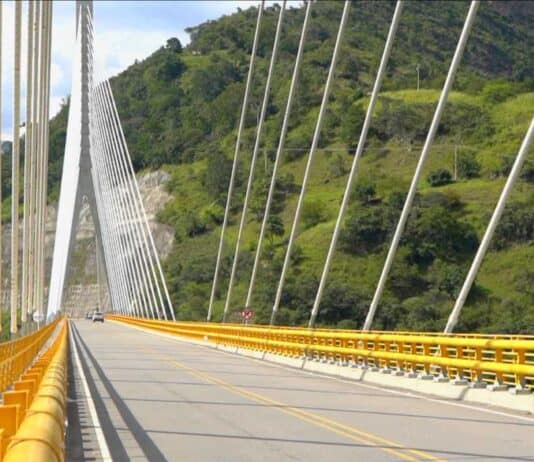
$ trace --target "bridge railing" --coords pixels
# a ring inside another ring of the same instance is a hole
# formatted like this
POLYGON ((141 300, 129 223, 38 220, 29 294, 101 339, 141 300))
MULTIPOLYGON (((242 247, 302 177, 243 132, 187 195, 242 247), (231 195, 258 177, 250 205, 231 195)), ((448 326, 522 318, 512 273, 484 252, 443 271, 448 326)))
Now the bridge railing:
POLYGON ((8 342, 0 343, 0 392, 5 391, 29 366, 55 330, 58 320, 56 320, 45 326, 33 333, 8 342))
MULTIPOLYGON (((60 331, 50 345, 13 384, 12 390, 3 392, 3 404, 0 408, 0 459, 4 461, 64 462, 64 444, 66 417, 68 325, 64 320, 60 331)), ((46 332, 53 331, 58 324, 55 322, 45 328, 46 332)))
POLYGON ((327 361, 427 375, 443 376, 453 379, 465 379, 475 382, 496 383, 521 388, 534 389, 534 338, 527 336, 500 336, 461 334, 442 335, 433 333, 364 332, 360 331, 275 327, 206 323, 157 321, 113 315, 110 319, 193 339, 282 355, 327 361))

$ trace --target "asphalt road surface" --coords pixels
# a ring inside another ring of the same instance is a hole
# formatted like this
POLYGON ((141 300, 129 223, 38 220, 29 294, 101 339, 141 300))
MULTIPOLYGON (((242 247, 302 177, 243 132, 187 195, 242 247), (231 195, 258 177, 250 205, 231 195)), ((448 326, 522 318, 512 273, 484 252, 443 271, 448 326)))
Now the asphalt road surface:
POLYGON ((108 321, 103 324, 81 320, 72 322, 71 336, 77 348, 71 354, 71 375, 67 461, 129 460, 170 461, 337 461, 419 461, 423 460, 534 461, 534 418, 486 409, 433 400, 362 384, 334 379, 238 356, 195 345, 108 321))

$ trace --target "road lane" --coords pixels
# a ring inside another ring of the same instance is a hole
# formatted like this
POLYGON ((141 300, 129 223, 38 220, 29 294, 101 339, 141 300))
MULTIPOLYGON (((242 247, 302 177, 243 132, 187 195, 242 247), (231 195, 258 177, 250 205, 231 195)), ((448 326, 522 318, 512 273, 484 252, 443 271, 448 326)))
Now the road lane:
POLYGON ((73 331, 89 381, 98 395, 95 404, 114 460, 189 460, 193 461, 348 460, 386 461, 405 460, 534 460, 534 422, 426 400, 356 383, 349 383, 249 359, 170 339, 111 322, 96 325, 86 320, 75 322, 73 331))

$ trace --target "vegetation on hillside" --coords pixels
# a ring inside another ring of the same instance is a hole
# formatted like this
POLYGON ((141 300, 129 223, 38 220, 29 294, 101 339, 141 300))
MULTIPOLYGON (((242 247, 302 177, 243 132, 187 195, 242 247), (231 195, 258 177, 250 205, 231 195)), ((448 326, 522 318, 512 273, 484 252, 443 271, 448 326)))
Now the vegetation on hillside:
MULTIPOLYGON (((532 27, 534 6, 526 2, 491 2, 482 5, 440 127, 374 326, 383 329, 442 330, 531 117, 534 104, 534 66, 529 54, 534 44, 532 27)), ((190 28, 191 42, 185 49, 175 38, 142 62, 137 62, 111 81, 135 168, 164 168, 172 174, 168 186, 174 197, 161 213, 159 219, 175 227, 175 246, 164 267, 179 319, 202 319, 206 313, 235 140, 235 129, 240 111, 257 9, 253 8, 190 28)), ((466 2, 407 2, 377 108, 318 319, 321 324, 360 328, 371 298, 467 10, 466 2), (421 89, 416 91, 416 66, 420 67, 421 89)), ((354 2, 304 209, 297 244, 282 300, 279 323, 301 324, 307 321, 381 53, 394 6, 393 2, 354 2)), ((342 2, 314 2, 305 55, 264 252, 253 304, 258 323, 268 320, 334 43, 342 7, 342 2)), ((534 161, 527 162, 461 319, 461 330, 513 332, 534 332, 534 245, 534 161)), ((291 8, 287 13, 256 176, 232 306, 236 314, 243 306, 302 22, 303 8, 291 8)), ((221 318, 244 189, 279 6, 266 9, 245 132, 215 314, 221 318)), ((51 149, 50 188, 56 195, 65 137, 67 106, 51 123, 51 149)))

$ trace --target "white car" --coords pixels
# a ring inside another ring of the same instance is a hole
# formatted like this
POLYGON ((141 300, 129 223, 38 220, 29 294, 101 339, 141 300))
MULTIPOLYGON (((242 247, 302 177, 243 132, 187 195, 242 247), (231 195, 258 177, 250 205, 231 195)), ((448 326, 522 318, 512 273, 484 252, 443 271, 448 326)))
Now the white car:
POLYGON ((102 312, 96 311, 93 313, 92 320, 94 322, 104 322, 104 316, 102 312))

